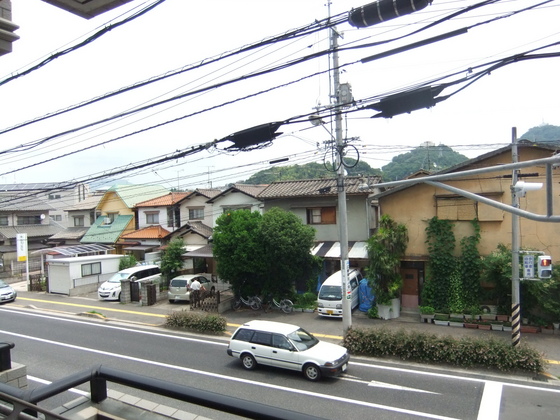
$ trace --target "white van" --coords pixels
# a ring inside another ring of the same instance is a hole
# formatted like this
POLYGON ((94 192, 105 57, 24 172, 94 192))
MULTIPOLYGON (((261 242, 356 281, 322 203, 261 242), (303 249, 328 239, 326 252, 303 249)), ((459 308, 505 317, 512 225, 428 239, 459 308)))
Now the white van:
POLYGON ((121 280, 129 279, 131 281, 158 281, 161 277, 161 271, 159 266, 155 265, 141 265, 122 270, 116 273, 98 288, 98 297, 102 300, 120 300, 121 292, 121 280))
MULTIPOLYGON (((342 318, 343 314, 342 305, 342 278, 341 271, 337 271, 325 280, 320 289, 317 302, 319 316, 332 317, 338 317, 342 318)), ((359 270, 355 268, 351 268, 348 273, 348 286, 347 291, 351 292, 351 308, 352 310, 359 305, 359 284, 363 277, 359 270)))

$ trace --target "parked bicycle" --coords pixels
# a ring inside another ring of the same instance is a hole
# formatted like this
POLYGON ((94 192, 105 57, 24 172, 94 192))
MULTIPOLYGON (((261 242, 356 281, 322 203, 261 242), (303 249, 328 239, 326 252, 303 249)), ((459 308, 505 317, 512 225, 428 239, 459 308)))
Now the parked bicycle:
POLYGON ((245 305, 249 307, 254 311, 258 310, 262 308, 262 303, 261 299, 257 296, 250 296, 246 299, 241 296, 236 296, 232 303, 232 307, 235 311, 236 310, 240 309, 243 305, 245 305))
POLYGON ((276 301, 274 297, 270 298, 267 305, 263 305, 264 310, 266 313, 269 309, 273 308, 271 309, 277 308, 281 310, 285 313, 291 313, 293 310, 293 303, 291 300, 287 299, 281 299, 280 301, 276 301))

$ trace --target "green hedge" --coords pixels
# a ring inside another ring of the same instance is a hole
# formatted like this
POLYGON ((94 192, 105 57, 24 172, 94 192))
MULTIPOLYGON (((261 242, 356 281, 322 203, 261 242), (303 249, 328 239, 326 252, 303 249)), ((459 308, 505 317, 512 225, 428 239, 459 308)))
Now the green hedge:
POLYGON ((190 329, 198 332, 213 333, 222 333, 226 331, 227 320, 223 317, 219 315, 213 314, 193 312, 182 310, 180 311, 175 311, 168 315, 167 315, 165 324, 167 327, 184 328, 190 329))
POLYGON ((462 367, 483 367, 505 371, 513 371, 518 370, 536 373, 544 371, 546 364, 544 356, 534 349, 524 344, 514 347, 506 341, 493 338, 473 338, 467 337, 459 339, 449 336, 441 336, 420 332, 410 332, 403 330, 394 331, 383 328, 379 329, 349 329, 342 344, 353 354, 375 357, 396 357, 405 360, 428 363, 445 363, 462 367))

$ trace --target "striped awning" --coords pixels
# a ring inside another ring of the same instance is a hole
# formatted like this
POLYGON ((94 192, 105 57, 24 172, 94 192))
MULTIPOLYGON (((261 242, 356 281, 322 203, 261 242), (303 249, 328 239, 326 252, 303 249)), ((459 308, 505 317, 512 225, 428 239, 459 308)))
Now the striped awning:
MULTIPOLYGON (((311 253, 314 255, 324 258, 338 259, 341 258, 340 242, 334 241, 324 241, 322 242, 317 242, 311 253)), ((348 255, 349 259, 368 259, 368 255, 365 241, 348 241, 348 255)))

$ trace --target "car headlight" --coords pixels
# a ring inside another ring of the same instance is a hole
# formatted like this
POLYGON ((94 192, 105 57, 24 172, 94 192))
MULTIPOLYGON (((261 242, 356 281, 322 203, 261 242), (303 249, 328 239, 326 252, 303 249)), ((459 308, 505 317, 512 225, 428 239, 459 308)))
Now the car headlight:
POLYGON ((336 309, 342 309, 342 304, 337 304, 336 307, 336 309))
POLYGON ((323 308, 324 306, 322 302, 318 302, 318 306, 319 308, 323 308))

